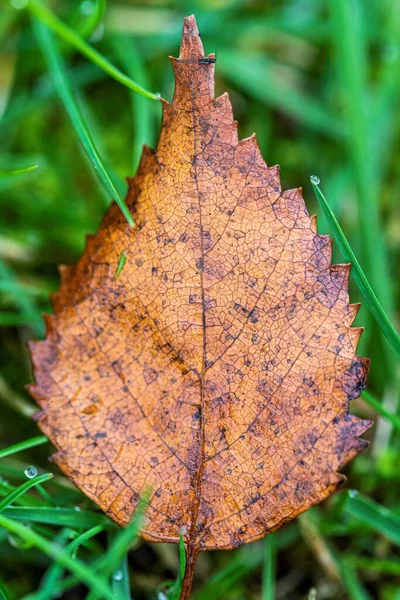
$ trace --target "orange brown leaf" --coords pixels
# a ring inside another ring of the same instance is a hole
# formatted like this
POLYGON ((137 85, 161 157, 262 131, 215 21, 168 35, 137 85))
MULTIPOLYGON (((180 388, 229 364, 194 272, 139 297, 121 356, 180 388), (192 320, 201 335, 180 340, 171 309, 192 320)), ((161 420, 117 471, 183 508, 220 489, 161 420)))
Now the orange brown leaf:
MULTIPOLYGON (((307 212, 300 189, 281 190, 278 167, 267 167, 260 153, 255 136, 239 141, 228 94, 214 99, 214 55, 205 56, 193 16, 185 19, 179 59, 172 59, 177 84, 172 104, 163 100, 163 119, 157 153, 145 147, 137 176, 130 180, 126 202, 138 226, 131 230, 115 204, 110 208, 97 234, 88 238, 87 247, 76 267, 61 267, 61 288, 54 298, 54 315, 46 317, 46 341, 31 344, 36 383, 30 389, 42 409, 38 419, 40 427, 58 449, 54 459, 67 476, 119 524, 127 525, 146 487, 153 489, 142 536, 149 541, 178 542, 180 532, 184 533, 190 571, 199 550, 231 548, 262 537, 331 494, 343 478, 337 471, 367 445, 359 437, 371 424, 349 414, 349 399, 357 397, 365 385, 369 361, 354 354, 362 330, 350 328, 358 308, 348 301, 349 265, 331 265, 331 239, 317 233, 315 220, 307 212), (127 260, 118 277, 114 277, 123 252, 127 260)), ((188 597, 191 582, 186 582, 181 597, 188 597)))

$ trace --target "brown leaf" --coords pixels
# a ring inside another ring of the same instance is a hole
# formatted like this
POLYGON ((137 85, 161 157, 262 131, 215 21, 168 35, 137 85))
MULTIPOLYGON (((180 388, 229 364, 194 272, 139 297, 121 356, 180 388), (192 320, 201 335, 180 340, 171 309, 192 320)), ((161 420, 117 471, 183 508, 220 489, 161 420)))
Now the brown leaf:
MULTIPOLYGON (((129 181, 127 200, 138 227, 131 231, 116 205, 111 206, 97 235, 88 238, 87 248, 76 267, 61 267, 62 288, 54 297, 54 316, 46 316, 47 340, 31 344, 36 382, 30 390, 42 408, 38 424, 59 450, 53 458, 63 471, 117 523, 127 525, 146 486, 153 490, 143 537, 151 541, 177 542, 183 530, 191 567, 199 550, 235 547, 262 537, 331 494, 343 478, 336 471, 367 445, 359 437, 371 424, 349 414, 349 399, 357 397, 365 385, 369 360, 354 355, 362 329, 350 329, 358 308, 348 302, 349 265, 331 266, 331 239, 316 232, 315 220, 309 216, 299 189, 281 191, 278 167, 267 167, 259 152, 255 136, 239 141, 227 93, 214 100, 214 55, 204 56, 194 17, 185 18, 180 56, 172 61, 177 83, 173 103, 163 102, 163 120, 157 153, 145 147, 138 175, 129 181), (127 261, 116 279, 116 271, 123 251, 127 261)), ((188 597, 190 585, 187 581, 182 597, 188 597)))

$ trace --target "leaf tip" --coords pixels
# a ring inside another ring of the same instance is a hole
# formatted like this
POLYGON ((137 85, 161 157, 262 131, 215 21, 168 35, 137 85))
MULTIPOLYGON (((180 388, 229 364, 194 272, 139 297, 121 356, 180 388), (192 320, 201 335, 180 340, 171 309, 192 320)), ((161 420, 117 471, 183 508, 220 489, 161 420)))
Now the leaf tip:
POLYGON ((349 312, 350 324, 352 324, 357 316, 358 313, 361 307, 361 303, 357 303, 353 304, 350 304, 349 307, 349 312))
POLYGON ((204 57, 204 52, 202 43, 196 21, 195 16, 193 15, 184 18, 184 23, 182 33, 182 37, 180 49, 179 59, 186 59, 204 57))

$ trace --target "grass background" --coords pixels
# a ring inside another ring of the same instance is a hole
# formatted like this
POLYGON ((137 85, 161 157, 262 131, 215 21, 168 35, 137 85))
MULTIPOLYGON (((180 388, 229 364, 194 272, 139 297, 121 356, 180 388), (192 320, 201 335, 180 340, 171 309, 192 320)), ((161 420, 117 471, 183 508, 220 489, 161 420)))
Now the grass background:
MULTIPOLYGON (((52 34, 33 13, 38 0, 3 2, 0 9, 0 362, 0 483, 0 599, 96 598, 142 599, 175 597, 179 586, 179 549, 172 546, 143 544, 136 539, 137 521, 122 534, 46 461, 51 449, 39 435, 31 416, 35 409, 23 386, 32 380, 26 340, 44 335, 40 313, 50 311, 49 293, 58 289, 58 263, 74 264, 82 252, 86 233, 94 233, 112 197, 124 197, 124 176, 134 174, 143 144, 156 145, 161 111, 160 102, 142 96, 117 81, 71 45, 74 31, 114 65, 150 92, 172 99, 173 79, 168 54, 177 56, 183 16, 195 12, 206 51, 217 53, 217 94, 228 89, 242 138, 256 131, 263 156, 269 164, 279 163, 285 188, 303 186, 310 214, 318 212, 319 232, 330 232, 315 200, 308 176, 318 174, 323 191, 369 281, 394 326, 398 325, 400 254, 400 109, 400 0, 203 0, 180 2, 171 0, 125 1, 59 0, 49 6, 69 28, 63 38, 52 34), (39 167, 23 174, 15 172, 31 165, 39 167), (164 581, 177 578, 170 590, 164 581)), ((266 539, 234 551, 203 554, 198 562, 195 599, 357 599, 400 600, 400 500, 400 396, 398 360, 364 305, 355 324, 366 327, 358 352, 372 358, 368 392, 353 403, 353 412, 376 421, 368 436, 372 445, 346 469, 348 480, 341 492, 266 539)), ((362 300, 359 290, 351 282, 351 301, 362 300)))

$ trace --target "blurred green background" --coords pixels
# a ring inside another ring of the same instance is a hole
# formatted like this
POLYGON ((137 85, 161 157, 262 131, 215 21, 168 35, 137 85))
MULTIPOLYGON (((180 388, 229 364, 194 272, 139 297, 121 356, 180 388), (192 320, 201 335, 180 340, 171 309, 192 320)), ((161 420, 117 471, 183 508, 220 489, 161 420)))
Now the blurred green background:
MULTIPOLYGON (((315 200, 308 177, 318 175, 324 192, 372 286, 397 330, 400 285, 400 0, 203 0, 182 2, 162 0, 132 1, 59 0, 46 4, 73 31, 146 89, 172 99, 173 77, 168 55, 178 56, 183 17, 195 12, 206 52, 216 52, 216 93, 229 92, 242 138, 256 132, 263 156, 269 165, 280 164, 283 187, 302 187, 310 214, 318 213, 319 232, 330 232, 315 200)), ((23 386, 32 380, 26 341, 43 335, 42 312, 51 312, 49 294, 58 288, 57 264, 74 264, 83 250, 86 234, 95 232, 111 198, 109 188, 101 184, 59 96, 63 83, 56 79, 51 56, 55 48, 82 115, 115 189, 124 196, 125 176, 134 174, 143 143, 155 147, 160 123, 161 103, 139 95, 113 79, 64 39, 48 35, 28 9, 26 0, 1 1, 0 6, 0 365, 0 446, 5 447, 39 435, 31 416, 34 410, 23 386), (32 165, 39 168, 22 174, 11 172, 32 165)), ((201 555, 198 566, 195 599, 358 599, 400 600, 400 501, 400 390, 398 361, 364 306, 355 324, 366 327, 358 353, 372 357, 368 394, 353 402, 353 412, 376 421, 368 436, 372 445, 347 468, 348 481, 336 496, 263 541, 234 551, 201 555)), ((87 590, 82 584, 64 585, 70 575, 62 570, 48 582, 53 560, 5 528, 0 529, 0 598, 84 598, 87 590)), ((119 572, 131 581, 121 598, 167 598, 168 591, 155 591, 164 581, 175 577, 180 563, 177 548, 135 543, 119 572)), ((48 444, 0 459, 0 498, 27 480, 23 470, 32 463, 42 472, 48 470, 47 456, 51 453, 48 444)), ((96 516, 95 509, 59 475, 57 481, 46 486, 51 497, 33 491, 18 499, 19 506, 63 507, 71 512, 76 504, 96 516)), ((28 512, 18 515, 7 508, 10 515, 47 540, 57 539, 60 544, 86 530, 84 526, 50 516, 44 521, 28 512)), ((106 523, 94 541, 78 550, 81 561, 90 566, 110 544, 106 523)), ((351 301, 363 300, 351 281, 351 301)), ((342 261, 336 249, 335 262, 342 261)))

